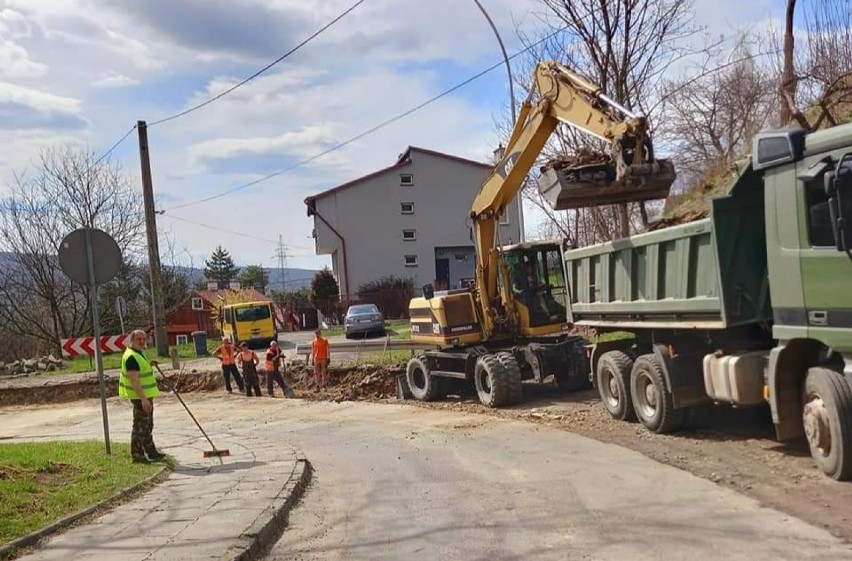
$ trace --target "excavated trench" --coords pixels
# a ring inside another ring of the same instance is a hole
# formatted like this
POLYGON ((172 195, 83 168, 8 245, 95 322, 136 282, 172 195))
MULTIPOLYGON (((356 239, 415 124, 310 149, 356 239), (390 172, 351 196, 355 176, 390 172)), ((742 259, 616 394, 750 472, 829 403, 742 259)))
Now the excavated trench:
MULTIPOLYGON (((384 399, 396 396, 396 377, 405 371, 400 367, 362 367, 353 368, 329 368, 329 386, 321 391, 315 391, 311 369, 300 367, 292 368, 285 376, 300 398, 319 399, 338 401, 384 399)), ((101 397, 97 376, 91 375, 68 380, 46 381, 41 384, 17 387, 0 387, 0 406, 66 403, 82 399, 101 397)), ((165 374, 166 382, 160 381, 160 388, 166 390, 173 384, 177 384, 177 390, 182 393, 223 391, 224 385, 221 370, 212 370, 165 374)), ((116 396, 118 391, 118 377, 112 374, 105 376, 106 396, 116 396)), ((265 373, 260 373, 261 387, 265 389, 265 373)))

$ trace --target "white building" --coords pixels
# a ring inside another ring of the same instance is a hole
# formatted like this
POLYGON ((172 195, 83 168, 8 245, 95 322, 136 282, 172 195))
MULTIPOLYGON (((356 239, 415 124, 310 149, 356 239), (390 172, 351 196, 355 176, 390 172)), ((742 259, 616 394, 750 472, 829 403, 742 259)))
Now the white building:
MULTIPOLYGON (((416 288, 431 282, 454 289, 474 278, 475 260, 469 214, 474 198, 493 166, 488 164, 416 147, 409 147, 393 165, 307 198, 308 215, 314 217, 314 236, 317 255, 331 255, 333 272, 343 294, 355 296, 361 284, 390 275, 414 278, 416 288)), ((509 205, 499 228, 500 244, 520 242, 517 198, 509 205)))

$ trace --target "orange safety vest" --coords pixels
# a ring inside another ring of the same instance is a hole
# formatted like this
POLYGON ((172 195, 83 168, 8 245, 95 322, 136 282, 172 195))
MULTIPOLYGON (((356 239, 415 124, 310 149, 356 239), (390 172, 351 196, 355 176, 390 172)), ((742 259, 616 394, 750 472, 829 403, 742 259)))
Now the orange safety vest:
POLYGON ((315 339, 312 343, 312 347, 314 358, 314 360, 327 360, 329 357, 329 343, 327 339, 323 338, 319 339, 315 339))
POLYGON ((218 347, 217 352, 221 351, 220 355, 221 355, 223 365, 231 365, 235 364, 235 355, 236 347, 231 344, 223 344, 218 347))

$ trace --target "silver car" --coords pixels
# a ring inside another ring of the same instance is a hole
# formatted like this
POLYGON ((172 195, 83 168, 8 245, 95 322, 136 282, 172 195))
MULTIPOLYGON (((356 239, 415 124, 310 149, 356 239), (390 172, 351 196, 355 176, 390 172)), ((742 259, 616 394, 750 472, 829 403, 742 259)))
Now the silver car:
POLYGON ((386 334, 384 319, 381 313, 374 304, 351 305, 346 314, 344 323, 345 327, 345 334, 346 338, 350 338, 354 335, 359 334, 365 336, 370 333, 377 333, 383 336, 386 334))

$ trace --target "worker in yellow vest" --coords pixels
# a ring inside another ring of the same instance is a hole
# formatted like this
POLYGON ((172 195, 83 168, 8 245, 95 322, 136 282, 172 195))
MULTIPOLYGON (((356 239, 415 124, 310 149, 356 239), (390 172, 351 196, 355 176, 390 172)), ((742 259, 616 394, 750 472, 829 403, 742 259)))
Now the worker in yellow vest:
POLYGON ((148 361, 143 352, 147 343, 147 334, 141 330, 136 330, 131 333, 131 344, 123 353, 119 382, 119 397, 126 399, 130 399, 133 405, 133 414, 131 440, 131 455, 134 463, 146 463, 164 459, 165 455, 159 452, 155 447, 152 434, 153 430, 153 399, 160 394, 153 368, 159 363, 155 360, 148 361))

